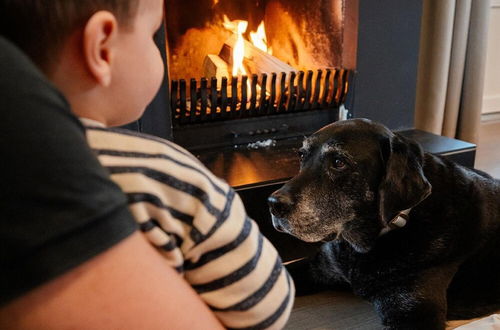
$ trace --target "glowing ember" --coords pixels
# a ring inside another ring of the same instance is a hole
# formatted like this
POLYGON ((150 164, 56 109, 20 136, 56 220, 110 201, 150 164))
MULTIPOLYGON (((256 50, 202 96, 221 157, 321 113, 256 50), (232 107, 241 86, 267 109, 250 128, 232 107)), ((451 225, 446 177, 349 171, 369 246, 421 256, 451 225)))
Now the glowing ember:
POLYGON ((256 32, 250 32, 250 37, 253 44, 255 46, 261 50, 268 53, 272 55, 272 49, 268 48, 267 44, 267 40, 264 22, 262 21, 259 26, 256 32))

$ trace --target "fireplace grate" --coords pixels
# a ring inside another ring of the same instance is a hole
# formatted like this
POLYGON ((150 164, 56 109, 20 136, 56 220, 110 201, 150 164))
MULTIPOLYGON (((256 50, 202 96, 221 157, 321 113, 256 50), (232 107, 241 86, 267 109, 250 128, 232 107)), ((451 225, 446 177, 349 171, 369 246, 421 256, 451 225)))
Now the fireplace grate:
POLYGON ((314 71, 310 70, 305 72, 276 73, 227 78, 223 77, 219 79, 213 77, 209 80, 203 77, 200 81, 192 78, 188 85, 185 79, 171 81, 171 108, 173 127, 179 127, 189 125, 263 116, 287 114, 312 110, 329 109, 338 109, 340 105, 344 103, 354 76, 354 71, 342 68, 334 68, 314 71))

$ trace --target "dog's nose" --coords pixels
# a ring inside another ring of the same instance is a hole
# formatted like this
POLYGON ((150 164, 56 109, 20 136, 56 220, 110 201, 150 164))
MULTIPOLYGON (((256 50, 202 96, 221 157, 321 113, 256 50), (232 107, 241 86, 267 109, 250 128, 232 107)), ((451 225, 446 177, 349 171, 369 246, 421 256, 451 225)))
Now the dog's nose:
POLYGON ((292 199, 289 196, 278 191, 276 191, 268 197, 268 204, 271 210, 272 214, 278 217, 283 217, 292 209, 293 203, 292 199))

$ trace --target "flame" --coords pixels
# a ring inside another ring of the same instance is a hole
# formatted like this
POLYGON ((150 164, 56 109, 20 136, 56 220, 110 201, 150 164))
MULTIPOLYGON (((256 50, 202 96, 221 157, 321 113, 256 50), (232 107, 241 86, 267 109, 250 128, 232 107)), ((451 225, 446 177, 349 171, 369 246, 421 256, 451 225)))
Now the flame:
MULTIPOLYGON (((243 63, 245 55, 245 40, 243 36, 248 27, 248 22, 241 20, 230 21, 228 17, 224 14, 223 19, 223 27, 237 35, 237 39, 233 49, 232 57, 233 63, 232 72, 232 76, 246 76, 247 72, 243 63)), ((272 55, 272 49, 267 46, 267 40, 264 22, 263 20, 259 25, 256 32, 250 32, 250 38, 253 45, 257 48, 272 55)), ((246 86, 247 92, 251 87, 250 82, 248 79, 246 86)), ((257 91, 262 90, 258 84, 257 91)))
MULTIPOLYGON (((240 76, 248 76, 247 72, 243 63, 245 56, 245 40, 243 36, 248 27, 248 22, 240 20, 231 21, 226 15, 222 16, 224 20, 223 24, 224 28, 232 32, 237 35, 236 42, 233 49, 233 68, 232 73, 233 77, 240 76)), ((256 32, 250 32, 250 38, 253 45, 259 49, 272 55, 272 49, 267 46, 267 42, 266 29, 263 20, 259 25, 256 32)), ((251 89, 250 81, 247 79, 247 89, 251 89)), ((261 90, 260 86, 257 84, 257 92, 261 90)))
POLYGON ((247 29, 248 25, 247 21, 238 20, 234 21, 230 21, 226 15, 224 15, 224 22, 223 24, 226 29, 230 30, 237 35, 237 40, 234 47, 233 52, 233 63, 232 76, 247 75, 247 73, 243 65, 243 61, 245 52, 245 41, 243 37, 243 33, 245 33, 247 29))
POLYGON ((237 40, 234 48, 233 55, 233 70, 232 72, 233 76, 237 76, 239 72, 242 75, 247 75, 246 71, 243 65, 243 61, 245 52, 245 47, 244 43, 243 34, 246 30, 249 22, 244 21, 238 22, 237 36, 237 40))
POLYGON ((272 49, 268 48, 267 44, 267 40, 264 22, 262 21, 259 26, 256 32, 250 32, 250 37, 253 44, 255 46, 261 50, 268 53, 272 55, 272 49))
MULTIPOLYGON (((223 26, 237 35, 237 39, 233 51, 233 65, 232 74, 233 76, 242 75, 248 75, 244 67, 243 62, 245 51, 245 40, 243 36, 247 29, 248 25, 247 21, 240 20, 230 21, 228 17, 224 14, 223 19, 223 26)), ((256 32, 250 32, 250 38, 253 45, 259 49, 272 55, 272 49, 267 46, 267 40, 264 21, 261 21, 256 32)))

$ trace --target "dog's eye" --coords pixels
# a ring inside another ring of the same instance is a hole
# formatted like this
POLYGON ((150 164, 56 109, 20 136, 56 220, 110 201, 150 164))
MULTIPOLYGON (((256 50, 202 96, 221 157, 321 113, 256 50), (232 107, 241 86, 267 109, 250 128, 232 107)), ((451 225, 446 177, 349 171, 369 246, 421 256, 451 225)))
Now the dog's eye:
POLYGON ((340 158, 336 158, 333 160, 333 164, 336 169, 342 169, 346 167, 346 163, 341 159, 340 158))

